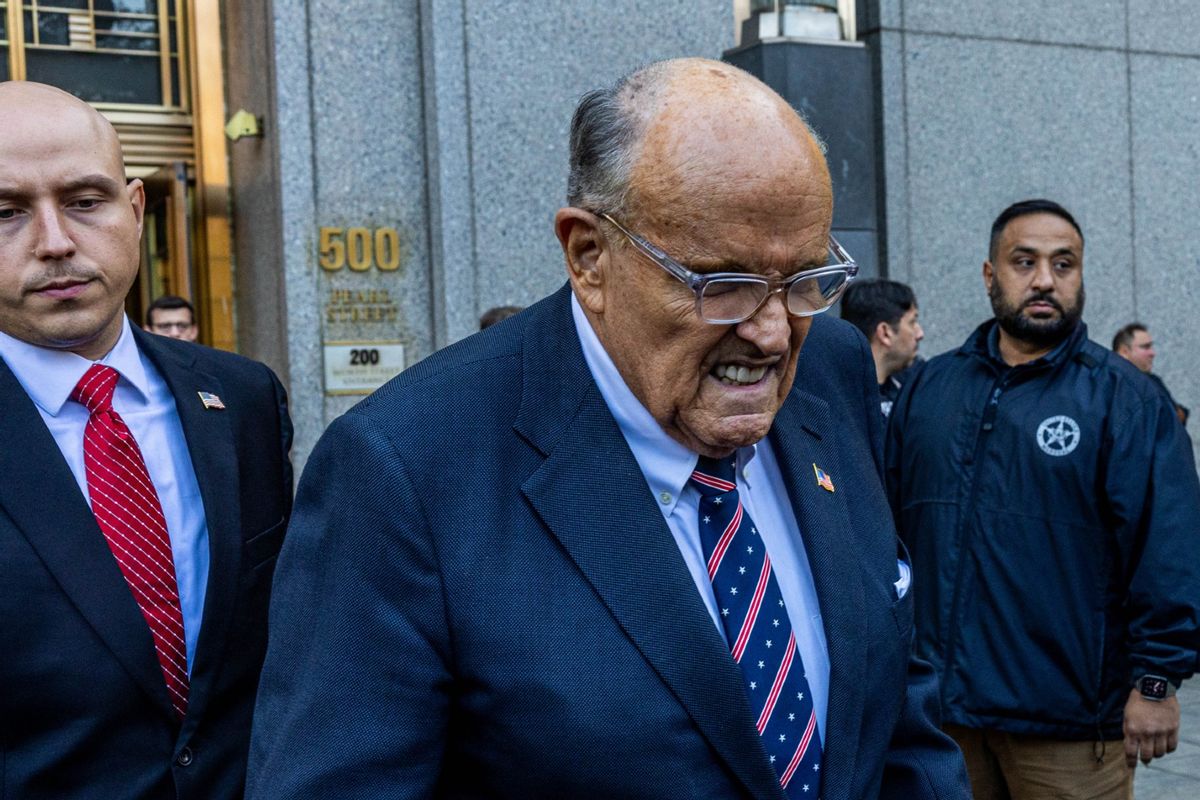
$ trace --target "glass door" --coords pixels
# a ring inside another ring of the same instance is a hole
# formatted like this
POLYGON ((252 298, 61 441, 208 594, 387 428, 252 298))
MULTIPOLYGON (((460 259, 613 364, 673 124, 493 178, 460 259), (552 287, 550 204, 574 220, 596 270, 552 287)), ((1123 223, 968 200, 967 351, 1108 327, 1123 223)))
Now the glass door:
POLYGON ((145 310, 153 300, 164 295, 174 295, 190 298, 194 296, 193 264, 191 234, 193 224, 191 210, 192 206, 187 163, 177 160, 143 178, 146 202, 139 276, 134 289, 127 298, 126 309, 131 319, 141 325, 145 320, 145 310))

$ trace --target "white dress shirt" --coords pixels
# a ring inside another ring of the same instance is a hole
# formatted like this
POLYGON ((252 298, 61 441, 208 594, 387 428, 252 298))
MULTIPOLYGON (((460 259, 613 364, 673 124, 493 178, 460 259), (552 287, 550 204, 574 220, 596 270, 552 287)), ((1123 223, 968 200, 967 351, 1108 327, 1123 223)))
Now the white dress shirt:
MULTIPOLYGON (((700 491, 688 482, 699 457, 665 432, 627 386, 593 330, 576 299, 572 295, 572 311, 587 365, 637 462, 673 536, 718 632, 725 637, 698 532, 700 491)), ((819 730, 824 736, 829 688, 829 656, 814 581, 800 531, 786 491, 779 466, 767 439, 737 450, 736 479, 740 500, 758 529, 767 548, 795 635, 816 711, 819 730)))
MULTIPOLYGON (((160 374, 139 350, 126 318, 117 344, 98 363, 114 368, 120 375, 113 397, 113 407, 125 422, 137 442, 161 504, 170 539, 184 623, 188 668, 190 674, 201 624, 210 559, 206 521, 199 488, 173 396, 160 374)), ((0 355, 33 401, 65 459, 84 497, 88 497, 83 447, 84 430, 90 414, 84 406, 68 399, 76 385, 93 362, 73 353, 39 347, 0 333, 0 355)))

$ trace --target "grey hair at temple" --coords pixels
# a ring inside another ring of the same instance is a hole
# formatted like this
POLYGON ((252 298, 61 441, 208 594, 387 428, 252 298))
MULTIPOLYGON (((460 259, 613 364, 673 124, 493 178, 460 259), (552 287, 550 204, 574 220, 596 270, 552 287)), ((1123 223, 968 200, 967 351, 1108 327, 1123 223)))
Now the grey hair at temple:
POLYGON ((637 157, 650 110, 666 82, 668 62, 658 62, 635 70, 621 77, 611 86, 589 92, 582 97, 572 119, 570 138, 570 164, 567 199, 569 205, 621 216, 625 210, 631 173, 637 157))

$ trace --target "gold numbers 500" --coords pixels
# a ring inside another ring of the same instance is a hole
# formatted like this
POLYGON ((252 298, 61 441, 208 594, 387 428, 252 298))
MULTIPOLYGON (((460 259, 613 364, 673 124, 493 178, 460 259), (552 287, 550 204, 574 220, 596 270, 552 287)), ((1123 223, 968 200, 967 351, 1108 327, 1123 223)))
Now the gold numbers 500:
POLYGON ((354 272, 367 272, 373 265, 381 271, 389 272, 398 270, 401 262, 401 253, 399 233, 395 228, 383 227, 372 230, 365 227, 320 227, 319 231, 318 262, 323 269, 330 272, 336 272, 347 266, 354 272))

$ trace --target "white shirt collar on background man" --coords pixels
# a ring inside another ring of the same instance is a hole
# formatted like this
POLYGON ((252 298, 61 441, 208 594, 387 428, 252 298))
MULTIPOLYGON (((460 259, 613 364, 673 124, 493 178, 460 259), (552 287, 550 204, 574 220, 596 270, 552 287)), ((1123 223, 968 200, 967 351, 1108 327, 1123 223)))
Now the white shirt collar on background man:
MULTIPOLYGON (((688 482, 699 456, 666 434, 625 383, 590 324, 576 298, 571 296, 573 318, 588 368, 640 468, 717 630, 725 637, 699 537, 699 491, 688 482)), ((814 582, 799 527, 789 501, 780 469, 767 439, 737 451, 737 480, 740 500, 759 529, 772 560, 805 667, 817 714, 819 730, 825 731, 829 674, 828 651, 814 582)))
MULTIPOLYGON (((160 500, 170 538, 184 620, 188 664, 190 672, 200 629, 209 568, 208 534, 201 495, 173 395, 165 381, 138 346, 126 317, 117 343, 98 363, 112 367, 121 375, 113 395, 113 407, 134 435, 160 500)), ((73 353, 36 346, 0 332, 0 355, 35 405, 71 471, 85 500, 88 496, 82 439, 90 413, 80 404, 68 401, 74 388, 93 362, 73 353)))

